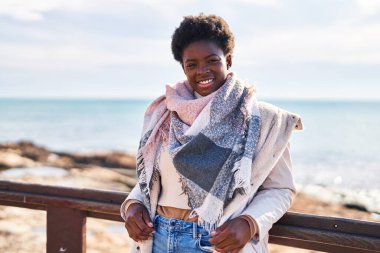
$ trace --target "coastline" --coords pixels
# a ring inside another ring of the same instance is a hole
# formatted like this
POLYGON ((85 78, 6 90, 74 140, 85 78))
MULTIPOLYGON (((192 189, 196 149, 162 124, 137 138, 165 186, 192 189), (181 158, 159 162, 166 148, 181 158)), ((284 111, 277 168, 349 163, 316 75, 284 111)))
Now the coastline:
MULTIPOLYGON (((120 152, 105 152, 67 153, 55 152, 35 145, 29 142, 12 143, 0 144, 0 179, 13 181, 85 188, 93 188, 109 190, 128 191, 136 184, 134 165, 134 155, 120 152)), ((0 252, 38 252, 45 248, 46 228, 46 216, 44 212, 13 207, 0 206, 0 252)), ((319 215, 336 216, 373 221, 380 222, 380 213, 370 212, 366 208, 354 201, 349 202, 347 197, 345 203, 333 196, 342 194, 334 193, 330 197, 325 192, 330 190, 320 186, 299 186, 299 191, 290 210, 296 212, 310 213, 319 215)), ((87 224, 87 252, 93 253, 102 252, 124 252, 129 248, 130 241, 122 223, 108 221, 89 218, 87 224)), ((314 251, 301 250, 275 245, 270 245, 270 252, 316 252, 314 251)))

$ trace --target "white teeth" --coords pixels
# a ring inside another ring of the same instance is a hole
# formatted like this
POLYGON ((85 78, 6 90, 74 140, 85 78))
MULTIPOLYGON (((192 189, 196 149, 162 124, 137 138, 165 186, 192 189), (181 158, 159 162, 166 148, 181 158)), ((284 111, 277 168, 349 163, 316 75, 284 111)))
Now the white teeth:
POLYGON ((207 84, 211 82, 212 80, 213 79, 208 79, 210 80, 199 81, 200 84, 207 84))

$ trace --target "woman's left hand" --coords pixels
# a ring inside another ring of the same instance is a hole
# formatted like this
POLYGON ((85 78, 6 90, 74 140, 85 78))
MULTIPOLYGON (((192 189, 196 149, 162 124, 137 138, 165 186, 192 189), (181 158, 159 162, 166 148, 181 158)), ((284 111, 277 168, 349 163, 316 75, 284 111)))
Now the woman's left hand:
POLYGON ((250 239, 250 227, 248 222, 244 218, 237 217, 226 222, 210 234, 212 238, 208 240, 213 244, 216 251, 224 253, 230 252, 232 253, 236 253, 245 246, 245 245, 250 239))

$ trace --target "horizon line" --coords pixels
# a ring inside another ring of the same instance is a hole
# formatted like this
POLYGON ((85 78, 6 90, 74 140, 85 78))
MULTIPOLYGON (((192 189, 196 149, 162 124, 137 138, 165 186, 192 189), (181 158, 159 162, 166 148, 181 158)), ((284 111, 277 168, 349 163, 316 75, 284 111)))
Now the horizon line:
MULTIPOLYGON (((93 100, 114 101, 128 100, 135 101, 139 101, 150 100, 152 101, 158 97, 1 97, 0 95, 0 100, 46 100, 44 101, 51 100, 69 101, 80 100, 85 100, 89 101, 93 100)), ((259 95, 258 100, 287 101, 321 101, 325 102, 332 101, 340 101, 345 102, 343 101, 364 102, 380 102, 380 98, 370 98, 360 97, 356 98, 344 97, 335 97, 337 98, 331 97, 260 97, 259 95)))

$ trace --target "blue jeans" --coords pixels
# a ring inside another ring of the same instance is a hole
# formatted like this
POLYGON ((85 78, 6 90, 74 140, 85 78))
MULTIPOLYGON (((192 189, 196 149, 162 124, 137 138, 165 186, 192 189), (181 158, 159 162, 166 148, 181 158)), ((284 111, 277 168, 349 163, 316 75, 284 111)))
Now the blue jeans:
POLYGON ((153 253, 195 253, 212 252, 212 244, 208 241, 211 237, 207 231, 202 227, 198 226, 197 222, 189 222, 177 219, 170 219, 157 215, 154 220, 154 224, 155 232, 153 238, 153 253))

